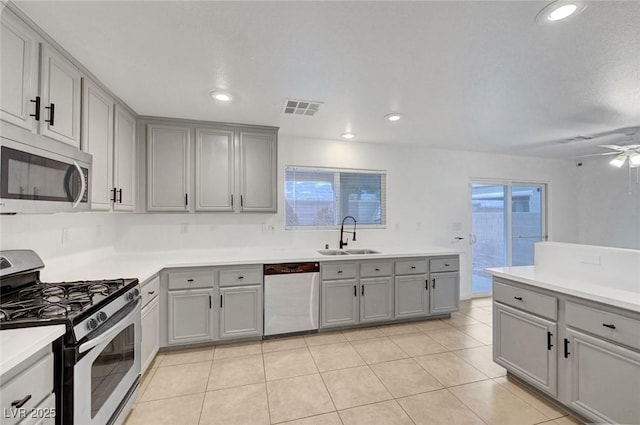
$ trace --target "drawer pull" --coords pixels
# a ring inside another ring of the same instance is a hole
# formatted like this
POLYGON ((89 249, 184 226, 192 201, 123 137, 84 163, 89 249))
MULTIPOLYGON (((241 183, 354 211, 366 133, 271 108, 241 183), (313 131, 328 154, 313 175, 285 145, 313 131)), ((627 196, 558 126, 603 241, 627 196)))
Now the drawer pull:
POLYGON ((194 282, 194 279, 187 279, 187 282, 194 282))
POLYGON ((344 272, 342 270, 338 270, 337 273, 340 274, 344 272))
POLYGON ((154 291, 150 291, 149 290, 148 295, 152 295, 156 292, 154 291))
POLYGON ((602 325, 605 327, 612 329, 616 329, 616 326, 613 324, 607 324, 603 323, 602 325))
POLYGON ((412 266, 409 268, 413 269, 416 269, 416 266, 412 266))
POLYGON ((521 297, 514 296, 514 300, 515 299, 519 301, 521 301, 524 299, 521 297))
POLYGON ((238 280, 240 280, 244 279, 244 276, 238 276, 238 280))
POLYGON ((375 271, 378 272, 381 270, 379 268, 375 268, 375 271))
POLYGON ((547 349, 550 351, 553 346, 552 342, 552 338, 553 334, 551 332, 547 332, 547 349))
POLYGON ((446 263, 443 265, 446 267, 450 267, 450 264, 446 263))
POLYGON ((20 408, 26 404, 31 398, 32 397, 30 394, 20 400, 16 400, 11 403, 11 406, 16 408, 20 408))
POLYGON ((568 358, 571 353, 568 350, 569 340, 565 338, 564 341, 564 358, 568 358))

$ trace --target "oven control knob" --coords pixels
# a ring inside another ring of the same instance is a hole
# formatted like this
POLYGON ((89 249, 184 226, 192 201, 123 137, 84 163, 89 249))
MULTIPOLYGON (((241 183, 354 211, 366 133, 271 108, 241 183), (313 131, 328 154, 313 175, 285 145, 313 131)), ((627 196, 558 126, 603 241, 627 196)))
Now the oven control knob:
POLYGON ((87 327, 89 330, 93 330, 97 328, 98 324, 97 320, 93 318, 92 318, 87 321, 87 327))
POLYGON ((103 311, 101 312, 99 312, 96 317, 97 317, 98 322, 104 322, 107 318, 107 314, 103 311))
POLYGON ((132 292, 128 292, 125 296, 125 298, 127 301, 131 301, 133 300, 135 296, 133 292, 132 290, 132 292))
POLYGON ((133 291, 133 292, 136 297, 140 295, 140 292, 138 288, 135 288, 133 291))

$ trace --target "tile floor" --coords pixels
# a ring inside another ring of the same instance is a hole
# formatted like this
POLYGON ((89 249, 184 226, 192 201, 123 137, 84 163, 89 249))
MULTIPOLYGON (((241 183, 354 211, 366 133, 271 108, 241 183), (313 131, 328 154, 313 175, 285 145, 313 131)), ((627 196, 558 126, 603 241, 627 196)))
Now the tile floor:
POLYGON ((428 424, 531 425, 535 424, 566 425, 580 423, 506 377, 505 370, 491 361, 491 298, 462 301, 460 311, 445 319, 374 327, 299 337, 221 346, 159 354, 143 379, 140 398, 124 425, 254 425, 282 423, 304 425, 417 425, 428 424))

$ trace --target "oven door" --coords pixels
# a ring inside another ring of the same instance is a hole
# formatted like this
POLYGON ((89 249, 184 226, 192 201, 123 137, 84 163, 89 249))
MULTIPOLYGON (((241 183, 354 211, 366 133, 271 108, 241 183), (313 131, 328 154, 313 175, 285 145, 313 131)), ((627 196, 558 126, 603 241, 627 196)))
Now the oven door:
POLYGON ((111 417, 118 412, 126 417, 128 412, 120 410, 120 405, 129 402, 128 397, 136 397, 137 391, 130 391, 137 383, 141 370, 141 303, 139 299, 119 312, 103 325, 106 329, 98 335, 90 335, 89 339, 82 341, 78 348, 81 357, 74 367, 74 397, 73 410, 74 424, 93 425, 104 425, 118 422, 117 418, 111 417))

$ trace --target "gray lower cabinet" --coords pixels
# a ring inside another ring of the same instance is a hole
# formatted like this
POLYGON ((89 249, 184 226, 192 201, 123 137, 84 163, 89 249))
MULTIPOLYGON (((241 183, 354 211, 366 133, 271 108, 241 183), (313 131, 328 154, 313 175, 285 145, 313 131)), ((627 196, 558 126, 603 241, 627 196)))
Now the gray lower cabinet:
POLYGON ((249 286, 226 287, 220 288, 220 330, 219 334, 221 339, 258 336, 262 335, 263 306, 262 285, 247 285, 249 286))
POLYGON ((431 273, 431 293, 429 305, 431 314, 439 314, 450 313, 459 310, 459 272, 446 272, 444 273, 431 273))
POLYGON ((346 279, 342 280, 323 280, 321 290, 321 327, 330 327, 354 325, 358 323, 359 315, 358 295, 356 279, 346 279))
POLYGON ((146 371, 155 357, 159 349, 160 343, 160 300, 159 296, 155 296, 155 298, 143 307, 141 315, 142 340, 141 343, 141 366, 142 372, 146 371))
POLYGON ((568 328, 565 334, 566 354, 567 404, 576 411, 599 422, 625 424, 640 424, 640 353, 625 348, 601 339, 568 328))
POLYGON ((493 311, 493 326, 494 330, 493 351, 494 361, 526 381, 552 396, 557 396, 557 352, 556 348, 557 330, 557 324, 553 322, 511 307, 494 302, 493 311))
POLYGON ((377 278, 360 278, 360 323, 379 321, 385 321, 392 320, 394 316, 393 309, 393 281, 391 277, 381 277, 377 278))
POLYGON ((417 275, 399 276, 395 277, 395 317, 399 319, 406 318, 426 316, 428 313, 429 304, 428 297, 428 282, 426 274, 417 275))
POLYGON ((213 341, 215 336, 214 329, 214 311, 212 303, 214 292, 213 288, 174 290, 168 291, 168 345, 186 344, 202 342, 213 341))

